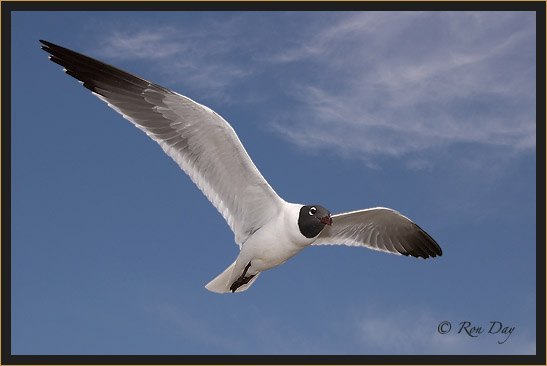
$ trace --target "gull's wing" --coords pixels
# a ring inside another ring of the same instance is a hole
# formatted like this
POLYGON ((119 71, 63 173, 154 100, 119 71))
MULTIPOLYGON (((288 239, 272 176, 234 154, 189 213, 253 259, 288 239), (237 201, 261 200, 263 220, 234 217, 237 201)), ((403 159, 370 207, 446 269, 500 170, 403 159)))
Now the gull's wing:
POLYGON ((236 242, 241 245, 248 237, 276 215, 284 202, 276 193, 262 176, 249 157, 233 129, 223 118, 207 107, 179 94, 114 67, 46 41, 39 41, 46 45, 41 48, 51 54, 50 60, 64 67, 65 72, 80 81, 97 96, 159 144, 162 148, 190 177, 223 216, 234 233, 236 242))
POLYGON ((334 244, 342 244, 352 246, 363 246, 371 249, 423 258, 442 256, 442 250, 433 238, 410 220, 396 211, 379 207, 332 215, 333 222, 332 226, 326 226, 313 244, 317 245, 334 244))

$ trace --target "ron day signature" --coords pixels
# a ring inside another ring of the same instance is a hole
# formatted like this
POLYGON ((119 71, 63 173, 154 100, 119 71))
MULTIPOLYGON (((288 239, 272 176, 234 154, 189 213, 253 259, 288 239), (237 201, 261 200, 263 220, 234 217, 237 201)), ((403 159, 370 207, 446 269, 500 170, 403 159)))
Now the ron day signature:
MULTIPOLYGON (((503 322, 497 321, 490 321, 488 326, 484 327, 475 325, 468 321, 463 321, 459 323, 457 334, 465 334, 472 338, 478 337, 483 334, 495 335, 499 335, 505 339, 501 340, 498 340, 498 344, 502 344, 506 342, 512 334, 516 327, 504 326, 503 322)), ((452 324, 448 321, 442 321, 438 326, 438 332, 441 334, 446 334, 450 332, 452 328, 452 324)))

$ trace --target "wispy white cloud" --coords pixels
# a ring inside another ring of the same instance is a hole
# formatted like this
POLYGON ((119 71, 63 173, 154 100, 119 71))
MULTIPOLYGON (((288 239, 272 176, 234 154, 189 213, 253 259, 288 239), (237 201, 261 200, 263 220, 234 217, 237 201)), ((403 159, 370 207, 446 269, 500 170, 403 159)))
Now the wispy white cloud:
POLYGON ((103 41, 101 52, 104 56, 115 60, 136 59, 144 59, 161 60, 183 52, 185 47, 179 42, 173 40, 174 30, 169 28, 155 30, 154 32, 146 31, 128 32, 118 31, 114 31, 110 37, 103 41))
MULTIPOLYGON (((230 16, 203 18, 199 27, 186 22, 165 24, 159 27, 147 26, 113 28, 110 37, 103 37, 101 52, 110 59, 139 59, 145 61, 159 73, 168 86, 176 84, 190 87, 222 104, 251 104, 257 101, 268 102, 274 95, 284 99, 284 108, 267 113, 271 129, 288 142, 312 152, 317 147, 365 161, 370 166, 376 166, 378 158, 404 159, 410 169, 425 169, 432 166, 431 156, 443 147, 463 143, 507 150, 514 153, 535 148, 535 19, 532 13, 460 12, 344 12, 311 14, 286 13, 269 16, 239 13, 230 16)), ((272 109, 264 104, 261 110, 272 109)))
POLYGON ((246 45, 232 40, 240 30, 240 20, 236 17, 232 17, 225 21, 209 19, 203 20, 208 24, 203 24, 198 28, 183 24, 176 25, 170 24, 157 27, 153 25, 135 28, 127 25, 121 26, 113 26, 108 37, 100 39, 99 51, 101 56, 114 61, 125 60, 139 60, 154 68, 154 72, 160 75, 159 82, 167 86, 179 84, 188 85, 224 103, 231 103, 230 94, 224 90, 253 74, 253 68, 237 59, 237 55, 246 45))
MULTIPOLYGON (((371 164, 378 156, 399 157, 430 151, 450 144, 473 143, 499 147, 518 151, 535 148, 535 26, 532 14, 511 15, 464 13, 356 13, 339 19, 335 23, 325 26, 315 36, 301 40, 302 44, 295 48, 281 52, 275 60, 281 63, 303 62, 313 64, 324 77, 290 86, 289 90, 300 103, 293 114, 273 124, 274 130, 285 138, 309 151, 317 142, 343 154, 362 157, 371 164)), ((422 164, 409 163, 410 167, 423 167, 425 160, 421 157, 422 164)))

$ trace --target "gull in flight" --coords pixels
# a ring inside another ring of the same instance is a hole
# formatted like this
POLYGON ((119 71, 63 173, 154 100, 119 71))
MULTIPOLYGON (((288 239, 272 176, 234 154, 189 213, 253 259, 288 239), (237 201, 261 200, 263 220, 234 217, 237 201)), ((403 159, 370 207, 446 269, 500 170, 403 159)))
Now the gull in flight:
POLYGON ((331 215, 327 209, 317 204, 304 205, 287 202, 277 195, 252 162, 232 127, 219 115, 211 109, 175 92, 107 64, 46 41, 41 40, 43 50, 49 53, 50 60, 62 66, 67 74, 77 79, 95 95, 157 142, 191 179, 223 216, 235 235, 235 241, 240 247, 239 255, 229 267, 205 286, 208 290, 220 293, 245 291, 258 277, 261 272, 280 265, 310 245, 340 244, 363 247, 400 255, 427 258, 442 255, 442 251, 436 241, 412 221, 395 210, 380 207, 340 213, 331 215))

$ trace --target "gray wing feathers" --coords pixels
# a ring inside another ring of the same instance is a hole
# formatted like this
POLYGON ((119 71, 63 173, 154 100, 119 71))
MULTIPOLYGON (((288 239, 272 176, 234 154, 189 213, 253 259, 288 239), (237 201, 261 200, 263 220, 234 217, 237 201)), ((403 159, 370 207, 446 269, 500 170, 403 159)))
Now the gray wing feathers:
POLYGON ((223 216, 234 233, 236 242, 241 245, 253 232, 257 230, 269 220, 283 202, 262 176, 251 160, 231 126, 214 111, 184 96, 96 60, 42 40, 45 45, 43 49, 51 54, 50 60, 64 67, 66 73, 79 80, 97 96, 159 144, 166 153, 183 169, 223 216))
POLYGON ((396 211, 385 208, 374 208, 332 215, 333 226, 326 226, 313 244, 317 245, 338 244, 353 246, 363 246, 372 249, 397 254, 410 255, 416 257, 428 258, 442 255, 442 251, 438 244, 424 231, 410 220, 396 211))

